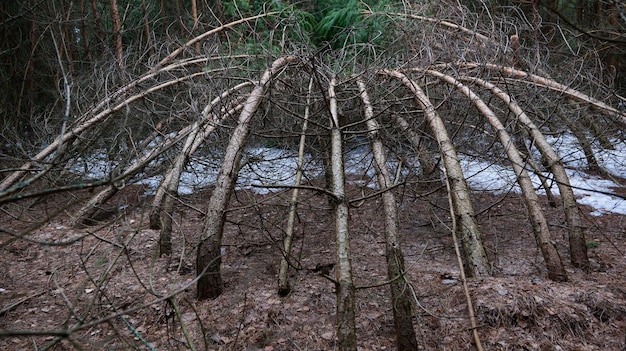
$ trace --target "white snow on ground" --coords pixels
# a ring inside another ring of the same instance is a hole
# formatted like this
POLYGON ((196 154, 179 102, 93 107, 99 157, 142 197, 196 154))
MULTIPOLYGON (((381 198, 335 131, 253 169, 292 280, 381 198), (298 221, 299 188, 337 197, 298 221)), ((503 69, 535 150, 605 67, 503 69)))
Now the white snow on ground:
MULTIPOLYGON (((586 161, 583 153, 574 137, 569 134, 557 137, 551 137, 547 140, 554 146, 557 153, 564 163, 578 202, 595 208, 592 214, 598 216, 608 213, 626 214, 626 200, 609 194, 614 193, 612 189, 620 186, 612 181, 585 173, 586 161)), ((241 170, 237 183, 237 189, 250 189, 260 194, 264 194, 283 189, 279 186, 294 186, 297 163, 297 152, 273 148, 256 147, 247 149, 244 153, 241 170)), ((461 163, 469 185, 473 190, 491 191, 495 193, 521 192, 512 169, 487 160, 462 156, 461 163)), ((179 189, 179 194, 187 194, 212 185, 216 180, 219 170, 219 160, 206 160, 206 158, 192 158, 181 178, 179 189)), ((367 148, 361 147, 347 153, 345 160, 346 176, 359 176, 358 185, 376 188, 375 175, 371 152, 367 148)), ((614 142, 615 150, 595 150, 598 161, 611 175, 626 179, 626 142, 614 142)), ((88 170, 88 175, 93 178, 107 177, 111 169, 106 159, 100 156, 91 158, 89 168, 83 159, 75 165, 75 171, 88 170)), ((307 154, 303 166, 305 173, 303 181, 321 176, 323 172, 323 166, 307 154)), ((161 180, 161 176, 141 179, 138 183, 147 184, 153 192, 161 180)), ((545 194, 537 175, 529 172, 539 194, 545 194)), ((398 163, 391 158, 388 163, 392 174, 395 174, 398 163)), ((559 191, 556 183, 549 180, 553 194, 558 195, 559 191)), ((406 176, 407 170, 403 168, 402 176, 406 176)), ((550 179, 550 173, 543 174, 550 179)))
MULTIPOLYGON (((613 189, 621 186, 612 181, 588 174, 579 169, 586 169, 586 161, 583 153, 573 136, 566 135, 560 138, 549 138, 549 142, 554 146, 557 153, 563 161, 575 195, 579 204, 588 205, 596 209, 590 214, 598 216, 607 213, 626 214, 626 200, 604 193, 614 193, 613 189)), ((471 188, 478 190, 492 191, 497 193, 501 193, 510 191, 521 192, 521 189, 517 186, 514 173, 512 169, 497 165, 485 160, 463 157, 461 160, 465 175, 471 188)), ((615 150, 595 150, 599 164, 611 174, 618 177, 626 178, 626 142, 614 142, 615 150)), ((546 193, 540 186, 539 176, 531 173, 531 178, 540 195, 546 193)), ((550 182, 550 190, 557 196, 559 192, 556 182, 550 182)), ((548 177, 548 173, 543 174, 548 177)))

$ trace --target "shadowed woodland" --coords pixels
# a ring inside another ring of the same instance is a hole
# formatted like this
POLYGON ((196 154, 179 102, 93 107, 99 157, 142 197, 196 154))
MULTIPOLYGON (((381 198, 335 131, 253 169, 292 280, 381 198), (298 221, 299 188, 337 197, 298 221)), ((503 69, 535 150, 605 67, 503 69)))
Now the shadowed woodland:
POLYGON ((625 128, 626 124, 626 5, 611 1, 482 1, 433 3, 412 1, 170 1, 126 0, 92 1, 43 0, 0 5, 2 29, 0 184, 0 347, 9 350, 325 350, 486 350, 623 350, 626 346, 625 222, 620 207, 626 198, 625 128), (480 190, 472 185, 494 167, 512 176, 503 189, 480 190), (614 202, 599 209, 582 205, 579 190, 605 195, 614 202), (468 170, 468 162, 479 162, 483 170, 468 170), (601 180, 606 188, 593 188, 601 180))

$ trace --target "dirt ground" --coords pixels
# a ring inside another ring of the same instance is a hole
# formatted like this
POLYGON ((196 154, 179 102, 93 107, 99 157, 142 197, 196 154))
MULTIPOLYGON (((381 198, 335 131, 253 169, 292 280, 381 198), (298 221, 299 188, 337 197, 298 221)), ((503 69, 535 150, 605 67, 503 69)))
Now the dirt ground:
MULTIPOLYGON (((293 291, 285 298, 277 296, 277 275, 290 191, 261 196, 242 189, 233 197, 224 236, 222 271, 226 291, 215 300, 195 300, 195 248, 199 239, 210 190, 180 198, 174 218, 174 253, 168 257, 157 257, 159 231, 148 229, 147 212, 150 198, 141 196, 142 190, 130 186, 112 200, 112 210, 133 201, 132 205, 103 217, 103 224, 78 229, 69 227, 69 195, 57 195, 42 201, 15 204, 2 208, 0 227, 9 233, 0 233, 0 350, 326 350, 335 348, 335 299, 333 282, 317 273, 315 268, 335 262, 334 227, 326 198, 307 190, 302 192, 292 257, 291 282, 293 291)), ((626 330, 626 216, 614 215, 591 217, 589 208, 582 208, 593 271, 587 274, 570 266, 564 212, 544 204, 553 236, 569 275, 568 283, 549 282, 519 195, 474 194, 475 207, 495 274, 487 279, 467 279, 484 350, 624 350, 626 330)), ((445 192, 431 192, 407 187, 397 189, 403 249, 415 299, 415 323, 421 350, 474 350, 468 311, 452 239, 445 192)), ((375 197, 351 207, 351 243, 353 271, 357 287, 357 333, 359 350, 395 350, 392 310, 386 273, 381 198, 375 197)), ((361 197, 361 188, 351 186, 351 198, 361 197)))

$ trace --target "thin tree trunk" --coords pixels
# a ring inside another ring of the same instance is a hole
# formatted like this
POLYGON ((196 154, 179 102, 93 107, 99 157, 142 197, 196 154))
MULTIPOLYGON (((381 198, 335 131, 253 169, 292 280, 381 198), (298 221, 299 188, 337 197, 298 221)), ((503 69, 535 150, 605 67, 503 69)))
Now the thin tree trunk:
MULTIPOLYGON (((384 214, 386 253, 388 276, 390 283, 392 306, 396 336, 397 350, 418 350, 418 345, 412 320, 413 316, 409 283, 404 264, 404 259, 401 248, 402 247, 399 236, 396 199, 394 193, 390 191, 385 191, 382 196, 384 214)), ((375 119, 373 111, 365 85, 362 80, 357 80, 364 111, 364 116, 372 146, 378 183, 381 189, 386 189, 393 186, 387 164, 384 149, 378 133, 379 125, 375 119)))
POLYGON ((69 4, 68 8, 65 12, 65 16, 64 21, 62 28, 63 36, 63 46, 66 58, 67 58, 68 69, 70 77, 74 76, 76 71, 75 64, 76 59, 74 58, 79 56, 78 55, 79 50, 77 48, 73 33, 76 25, 72 21, 72 8, 74 3, 72 0, 69 4))
POLYGON ((287 296, 291 290, 291 288, 288 277, 289 263, 293 237, 297 208, 297 204, 299 193, 298 187, 301 183, 303 171, 304 155, 306 143, 306 137, 310 108, 310 97, 314 81, 311 77, 309 84, 307 102, 305 109, 302 130, 300 137, 297 165, 294 188, 292 194, 289 211, 287 226, 283 243, 283 254, 280 265, 279 274, 278 294, 281 296, 287 296))
POLYGON ((469 276, 491 276, 491 267, 488 261, 482 240, 482 236, 475 218, 475 214, 469 193, 469 189, 465 180, 456 150, 449 137, 444 124, 429 99, 416 83, 400 72, 391 70, 384 70, 379 73, 398 79, 413 92, 416 101, 424 111, 424 112, 439 146, 443 162, 452 192, 454 211, 459 220, 462 242, 467 265, 466 269, 469 276))
POLYGON ((418 153, 418 159, 420 163, 422 173, 422 177, 426 187, 430 187, 432 185, 441 184, 441 175, 438 163, 435 157, 435 153, 429 150, 426 150, 425 144, 422 137, 419 136, 418 133, 411 128, 409 123, 403 118, 396 114, 392 114, 391 118, 395 123, 399 125, 401 129, 406 135, 409 141, 418 153))
POLYGON ((513 141, 521 157, 527 165, 531 167, 533 173, 538 177, 542 187, 545 192, 549 206, 554 208, 557 207, 556 201, 553 194, 550 186, 548 183, 548 179, 542 172, 541 167, 531 158, 532 152, 530 148, 530 143, 528 142, 529 136, 526 129, 520 128, 516 116, 511 120, 507 119, 504 124, 510 126, 512 134, 518 137, 513 137, 513 141))
POLYGON ((180 35, 181 37, 185 37, 186 36, 185 29, 185 25, 183 19, 183 13, 181 4, 181 0, 175 0, 176 13, 176 17, 178 20, 179 27, 180 31, 180 35))
POLYGON ((548 201, 549 206, 555 208, 557 207, 557 203, 554 196, 551 188, 548 182, 548 178, 542 172, 541 167, 531 159, 533 158, 529 156, 531 153, 529 146, 524 143, 524 145, 526 148, 526 154, 520 154, 525 161, 532 169, 534 173, 539 179, 542 187, 546 194, 546 197, 548 201))
MULTIPOLYGON (((34 68, 35 62, 34 54, 36 51, 36 47, 38 42, 37 37, 37 23, 35 20, 31 20, 30 33, 31 55, 28 61, 27 71, 28 91, 28 112, 29 116, 34 117, 35 100, 35 66, 34 68)), ((20 112, 19 110, 21 103, 18 106, 18 116, 20 116, 20 112)), ((21 95, 20 98, 21 101, 21 95)))
POLYGON ((563 115, 562 111, 556 111, 556 115, 559 120, 566 125, 575 137, 584 153, 587 164, 587 170, 590 171, 602 172, 600 165, 598 163, 594 153, 592 149, 591 144, 581 129, 570 120, 570 119, 563 115))
MULTIPOLYGON (((171 229, 172 207, 173 203, 170 199, 177 195, 181 174, 190 154, 196 150, 191 150, 193 145, 197 139, 199 124, 197 121, 192 128, 192 132, 188 135, 182 150, 177 157, 172 166, 165 176, 158 188, 153 203, 151 211, 149 216, 151 229, 161 229, 160 241, 166 242, 171 241, 171 229)), ((170 254, 170 252, 160 251, 160 255, 166 254, 170 254)))
POLYGON ((206 219, 202 230, 200 243, 197 249, 196 268, 198 277, 197 288, 197 299, 217 298, 223 291, 223 283, 220 270, 221 262, 221 246, 226 210, 236 182, 242 151, 249 132, 249 123, 261 102, 268 83, 284 66, 297 60, 293 55, 277 59, 265 73, 253 90, 245 103, 227 147, 222 165, 215 184, 215 188, 209 201, 206 219))
POLYGON ((357 351, 357 344, 355 318, 355 288, 352 276, 350 245, 349 218, 349 212, 345 194, 345 178, 342 149, 342 133, 341 133, 335 93, 335 78, 333 77, 329 84, 329 106, 331 117, 331 155, 330 159, 332 180, 331 187, 331 192, 334 196, 334 206, 333 210, 335 222, 337 254, 336 282, 337 312, 336 318, 337 328, 337 347, 339 351, 357 351))
POLYGON ((95 195, 78 211, 73 215, 73 219, 70 224, 74 227, 79 227, 87 225, 92 225, 95 221, 94 219, 101 210, 100 206, 106 202, 114 196, 120 189, 116 186, 111 184, 107 186, 102 190, 95 195))
POLYGON ((465 95, 467 96, 490 124, 498 137, 511 163, 523 194, 526 206, 528 210, 536 242, 542 253, 548 272, 549 279, 560 282, 567 281, 567 274, 562 263, 561 259, 555 246, 552 242, 548 224, 545 218, 532 182, 525 168, 525 163, 521 157, 519 151, 503 125, 492 110, 484 103, 482 99, 466 86, 459 82, 454 78, 437 71, 429 70, 424 70, 425 73, 441 79, 454 86, 465 95))
POLYGON ((177 194, 175 193, 167 193, 163 205, 160 218, 160 233, 158 242, 159 252, 159 256, 167 255, 171 255, 172 251, 172 239, 173 217, 174 213, 173 208, 175 199, 177 194))
POLYGON ((161 35, 165 35, 169 26, 169 19, 166 8, 165 4, 166 0, 161 0, 160 3, 160 18, 162 22, 161 35))

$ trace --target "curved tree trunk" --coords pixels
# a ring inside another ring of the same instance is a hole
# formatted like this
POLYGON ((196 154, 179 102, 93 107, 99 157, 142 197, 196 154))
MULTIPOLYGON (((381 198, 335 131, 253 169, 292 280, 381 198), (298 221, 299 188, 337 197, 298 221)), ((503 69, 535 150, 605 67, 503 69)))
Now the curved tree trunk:
POLYGON ((177 158, 162 180, 157 189, 152 203, 149 217, 151 229, 161 229, 161 216, 163 204, 165 196, 168 192, 173 193, 177 192, 182 171, 189 157, 195 153, 207 136, 211 134, 223 119, 241 110, 243 101, 239 98, 233 102, 227 104, 221 108, 218 115, 213 113, 213 109, 230 95, 235 92, 245 87, 252 85, 252 82, 244 82, 228 90, 213 100, 203 110, 198 124, 194 123, 191 133, 188 136, 184 146, 177 158), (204 129, 200 132, 201 124, 204 124, 204 129))
POLYGON ((600 127, 593 118, 589 115, 588 111, 583 110, 578 108, 579 104, 575 102, 575 109, 582 111, 580 116, 586 126, 587 125, 589 130, 594 137, 600 144, 603 149, 610 150, 614 150, 615 146, 612 144, 607 135, 607 132, 615 136, 615 131, 608 131, 604 128, 600 127))
POLYGON ((165 190, 162 197, 163 203, 159 203, 158 210, 155 216, 154 211, 154 205, 149 217, 150 221, 150 227, 155 229, 155 225, 152 221, 156 218, 158 221, 158 228, 160 229, 159 242, 159 255, 170 255, 172 251, 172 232, 173 210, 174 201, 178 194, 178 189, 182 172, 190 154, 194 151, 192 149, 196 142, 200 143, 204 140, 198 136, 201 123, 195 122, 191 132, 188 136, 181 152, 177 157, 164 179, 161 185, 165 190))
POLYGON ((220 270, 221 262, 221 245, 227 206, 233 191, 237 176, 243 148, 249 132, 249 123, 261 102, 267 85, 278 71, 288 64, 298 60, 294 56, 281 57, 272 63, 271 68, 265 71, 262 78, 255 87, 244 104, 243 108, 226 150, 223 162, 215 184, 215 188, 209 201, 206 219, 201 235, 201 240, 197 248, 196 267, 198 277, 197 286, 197 299, 216 298, 223 292, 223 284, 220 270))
MULTIPOLYGON (((594 171, 602 173, 603 171, 598 163, 592 148, 591 144, 587 138, 584 134, 583 130, 572 122, 568 117, 563 114, 563 106, 557 106, 558 110, 554 113, 560 122, 565 124, 577 140, 585 156, 587 163, 587 170, 594 171)), ((608 173, 604 172, 605 176, 608 173)))
POLYGON ((491 267, 488 261, 482 240, 482 235, 477 224, 468 189, 456 151, 441 119, 428 98, 416 83, 400 72, 391 70, 384 70, 379 73, 398 79, 413 92, 416 101, 423 110, 439 145, 444 167, 451 187, 454 211, 459 221, 461 233, 461 239, 467 263, 466 269, 469 276, 491 276, 491 267))
POLYGON ((571 261, 574 266, 582 269, 588 271, 590 267, 582 222, 576 200, 574 194, 564 167, 555 151, 547 141, 542 133, 521 108, 509 95, 496 86, 481 79, 475 78, 467 79, 479 85, 491 90, 493 94, 507 104, 510 110, 514 113, 518 120, 530 134, 534 144, 548 162, 548 166, 554 176, 560 192, 569 231, 569 244, 571 261))
MULTIPOLYGON (((173 207, 175 197, 177 197, 180 180, 183 170, 190 156, 196 151, 206 138, 215 128, 216 124, 220 122, 227 116, 241 109, 242 105, 238 105, 226 113, 221 110, 222 114, 218 117, 214 117, 215 122, 206 124, 203 130, 199 130, 201 124, 196 121, 192 133, 189 134, 181 152, 177 157, 171 168, 167 173, 159 187, 153 201, 149 217, 151 229, 160 229, 159 244, 159 255, 167 255, 171 254, 172 247, 171 243, 172 231, 173 207)), ((203 117, 207 115, 211 105, 208 105, 202 113, 203 117)), ((210 118, 202 117, 202 123, 207 122, 210 118)))
POLYGON ((548 182, 549 179, 543 174, 540 166, 533 160, 531 156, 532 152, 529 144, 524 141, 528 137, 526 129, 524 131, 525 134, 523 139, 519 141, 523 146, 526 153, 522 153, 520 150, 520 155, 524 160, 532 169, 534 173, 539 179, 542 187, 546 194, 549 206, 556 208, 557 204, 551 188, 548 182))
MULTIPOLYGON (((626 126, 626 112, 622 112, 600 101, 560 83, 556 81, 509 67, 491 64, 466 63, 468 64, 456 64, 456 67, 472 69, 473 68, 484 68, 500 72, 513 78, 525 80, 531 82, 536 85, 545 87, 549 89, 568 96, 576 101, 587 103, 596 108, 603 113, 616 118, 616 122, 620 123, 622 126, 626 126)), ((439 65, 438 67, 443 67, 439 65)))
MULTIPOLYGON (((409 283, 404 264, 404 257, 402 253, 399 236, 396 199, 394 193, 386 190, 382 195, 384 215, 386 252, 388 275, 390 283, 392 307, 396 336, 397 350, 418 350, 418 345, 412 320, 413 316, 409 283)), ((378 133, 379 125, 374 118, 373 110, 363 81, 357 80, 363 106, 365 119, 369 136, 371 140, 378 183, 381 189, 386 189, 393 186, 389 172, 382 142, 378 133)))
POLYGON ((544 215, 532 182, 525 168, 525 163, 521 157, 519 152, 512 139, 503 125, 492 110, 484 103, 482 99, 466 86, 459 82, 454 78, 437 71, 426 70, 425 73, 441 79, 454 86, 468 97, 485 118, 495 131, 511 162, 523 195, 529 214, 534 233, 535 239, 544 259, 548 272, 549 279, 560 282, 567 281, 567 275, 557 250, 552 241, 548 225, 544 215))
MULTIPOLYGON (((44 162, 56 151, 62 148, 66 145, 74 141, 86 131, 105 120, 112 114, 126 107, 131 103, 148 95, 151 93, 192 78, 207 74, 204 72, 199 72, 180 78, 169 81, 138 93, 118 103, 113 107, 105 107, 104 110, 89 118, 89 113, 84 114, 79 118, 80 122, 73 122, 74 126, 70 130, 59 136, 30 160, 14 171, 0 182, 0 197, 7 196, 16 192, 33 182, 47 172, 47 168, 16 185, 38 162, 44 162)), ((189 127, 180 130, 176 135, 176 138, 189 132, 189 127)), ((118 91, 127 91, 128 85, 118 91)), ((111 102, 108 98, 104 100, 111 102)), ((101 102, 98 106, 102 106, 101 102)))
POLYGON ((337 256, 336 281, 337 313, 336 319, 337 327, 337 346, 339 351, 357 351, 357 344, 355 318, 355 288, 352 276, 350 245, 349 216, 348 204, 345 194, 345 178, 342 149, 342 133, 341 133, 335 93, 335 80, 333 76, 329 84, 329 107, 331 115, 331 142, 330 171, 332 180, 330 192, 334 195, 334 204, 333 209, 335 221, 337 256))
POLYGON ((72 217, 71 225, 74 227, 80 227, 86 225, 90 225, 95 221, 93 220, 101 210, 100 206, 106 202, 114 196, 119 190, 117 186, 110 184, 98 193, 92 197, 90 199, 80 210, 75 213, 72 217))

